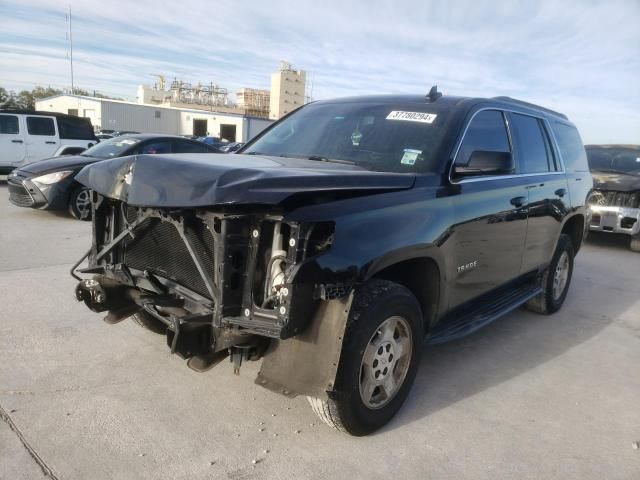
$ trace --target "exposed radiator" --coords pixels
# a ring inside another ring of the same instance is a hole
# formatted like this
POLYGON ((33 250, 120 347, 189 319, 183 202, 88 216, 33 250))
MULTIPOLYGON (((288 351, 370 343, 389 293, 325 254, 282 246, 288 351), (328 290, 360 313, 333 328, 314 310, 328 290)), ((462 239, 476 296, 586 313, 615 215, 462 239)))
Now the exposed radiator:
MULTIPOLYGON (((140 270, 148 269, 160 276, 170 279, 208 298, 210 295, 193 259, 188 250, 175 225, 156 218, 149 218, 142 222, 134 231, 135 239, 124 240, 124 265, 140 270)), ((198 220, 186 229, 186 235, 192 242, 194 249, 204 268, 214 277, 214 238, 202 222, 198 220)), ((129 211, 127 216, 131 219, 129 211)))

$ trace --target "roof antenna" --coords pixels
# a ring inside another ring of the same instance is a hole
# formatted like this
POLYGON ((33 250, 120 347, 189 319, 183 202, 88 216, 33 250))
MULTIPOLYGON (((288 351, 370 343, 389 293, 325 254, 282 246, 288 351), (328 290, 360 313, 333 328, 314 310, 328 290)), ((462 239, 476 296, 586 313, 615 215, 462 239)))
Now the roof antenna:
POLYGON ((442 93, 437 91, 437 85, 433 85, 435 86, 432 86, 428 94, 427 93, 427 98, 432 102, 433 102, 442 97, 442 93))

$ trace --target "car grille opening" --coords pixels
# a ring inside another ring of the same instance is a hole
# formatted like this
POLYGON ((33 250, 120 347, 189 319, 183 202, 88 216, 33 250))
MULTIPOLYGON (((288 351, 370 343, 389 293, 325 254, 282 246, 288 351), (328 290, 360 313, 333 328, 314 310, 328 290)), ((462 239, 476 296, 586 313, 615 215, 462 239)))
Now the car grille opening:
POLYGON ((629 192, 607 191, 596 190, 591 197, 590 203, 597 206, 608 206, 617 207, 638 208, 640 205, 640 192, 629 192))
POLYGON ((28 207, 33 206, 34 202, 31 196, 24 186, 20 184, 15 184, 11 182, 8 183, 9 197, 11 202, 18 206, 24 207, 28 207))

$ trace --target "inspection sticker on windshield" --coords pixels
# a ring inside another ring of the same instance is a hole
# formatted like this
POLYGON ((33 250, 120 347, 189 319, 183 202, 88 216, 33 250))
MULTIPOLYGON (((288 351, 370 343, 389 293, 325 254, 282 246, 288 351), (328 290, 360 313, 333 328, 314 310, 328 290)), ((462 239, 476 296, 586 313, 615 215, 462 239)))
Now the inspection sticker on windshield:
POLYGON ((404 149, 404 153, 402 158, 401 160, 401 164, 410 165, 414 165, 418 157, 422 152, 421 150, 411 149, 404 149))
POLYGON ((421 112, 394 111, 393 111, 391 111, 385 119, 391 120, 410 121, 430 124, 433 123, 437 116, 436 114, 421 112))

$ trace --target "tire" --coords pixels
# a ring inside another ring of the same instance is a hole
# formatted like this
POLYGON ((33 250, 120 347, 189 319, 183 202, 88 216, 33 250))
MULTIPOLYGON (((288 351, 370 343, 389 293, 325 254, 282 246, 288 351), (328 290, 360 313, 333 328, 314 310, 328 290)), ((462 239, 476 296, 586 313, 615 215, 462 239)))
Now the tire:
POLYGON ((153 332, 159 334, 166 334, 167 326, 162 322, 146 312, 140 311, 131 316, 131 319, 140 326, 153 332))
POLYGON ((544 273, 541 280, 541 285, 544 291, 530 300, 525 304, 525 308, 531 311, 542 314, 551 314, 559 310, 563 304, 570 286, 573 271, 575 252, 569 235, 561 234, 550 265, 544 273), (554 288, 557 281, 558 287, 554 288))
POLYGON ((90 190, 88 188, 80 186, 73 191, 69 198, 68 210, 71 215, 78 220, 89 221, 91 220, 90 190))
POLYGON ((406 288, 393 282, 375 279, 366 284, 357 291, 349 314, 334 391, 330 392, 327 400, 308 397, 313 411, 328 425, 338 430, 356 436, 364 436, 380 428, 392 419, 404 402, 413 383, 420 360, 424 336, 421 309, 414 295, 406 288))
POLYGON ((633 252, 637 252, 640 253, 640 233, 637 234, 632 236, 631 239, 630 244, 630 248, 633 252))

